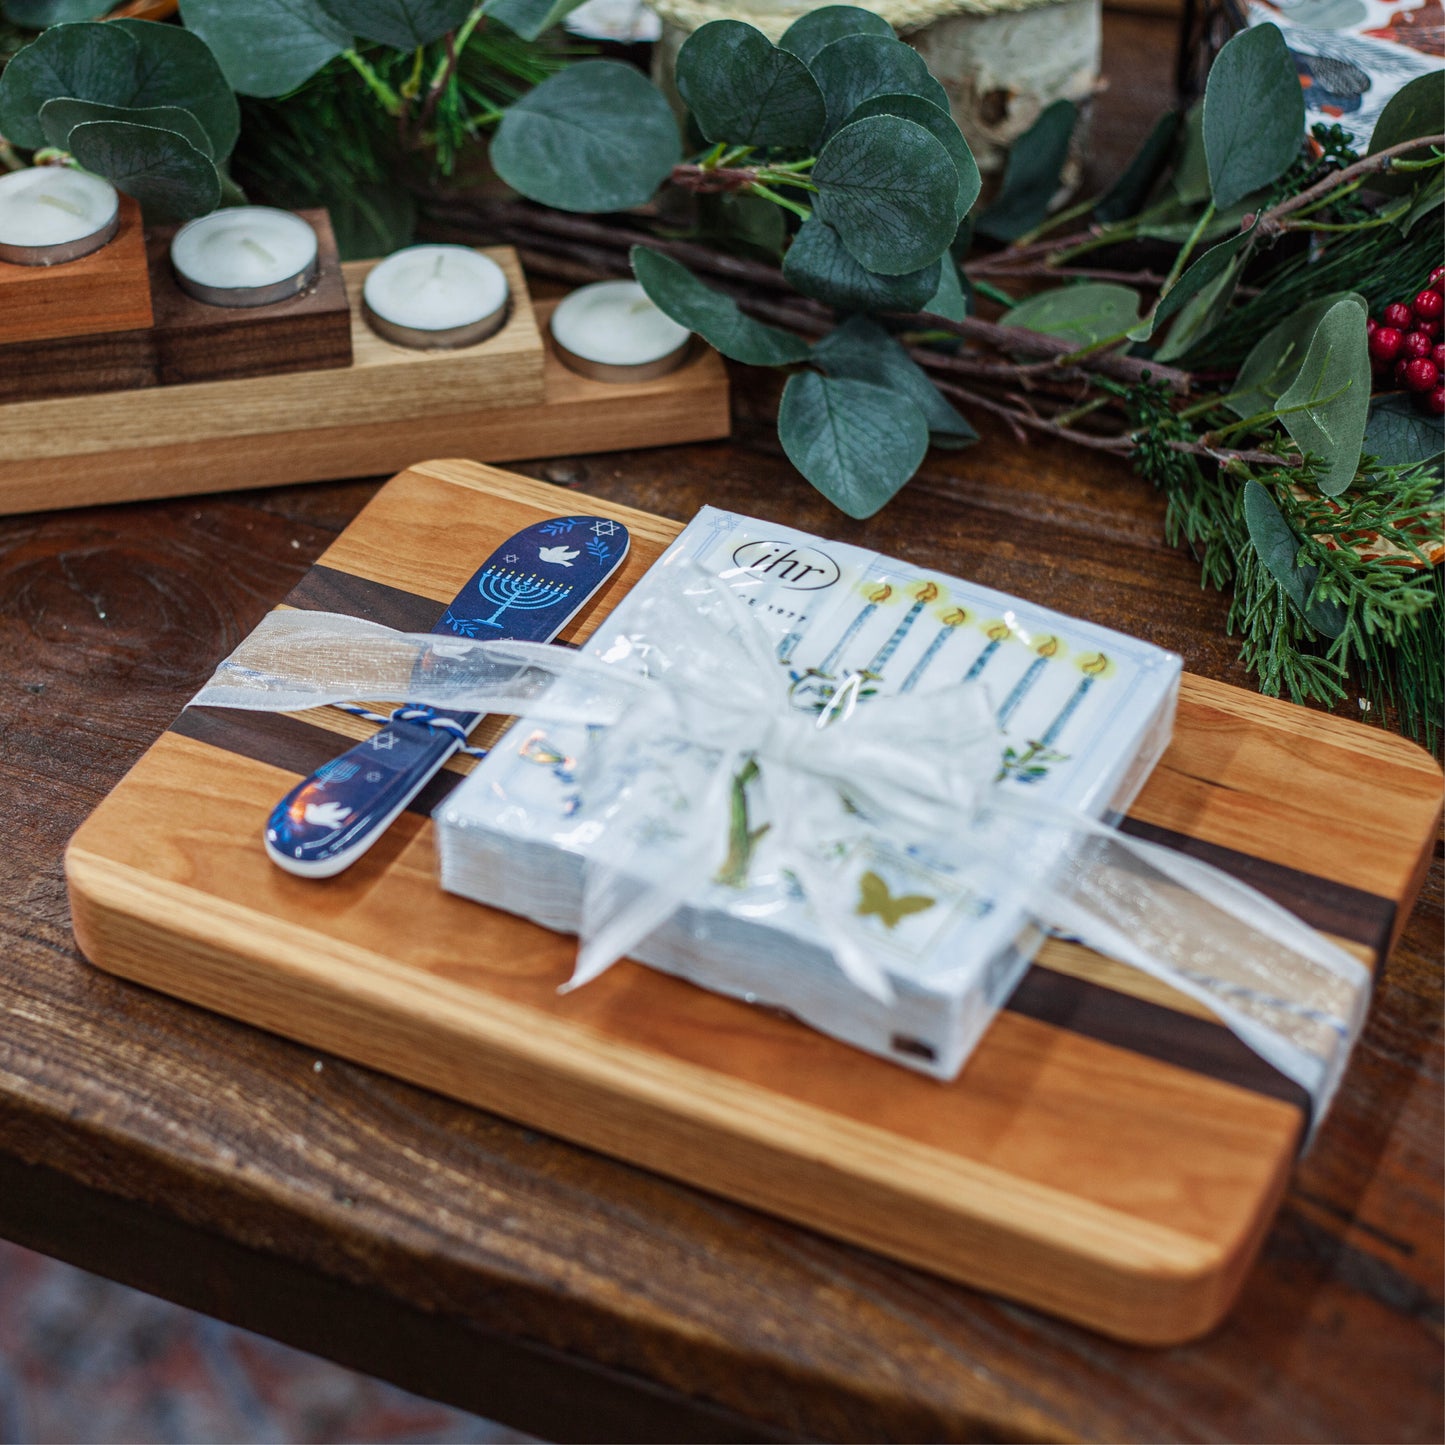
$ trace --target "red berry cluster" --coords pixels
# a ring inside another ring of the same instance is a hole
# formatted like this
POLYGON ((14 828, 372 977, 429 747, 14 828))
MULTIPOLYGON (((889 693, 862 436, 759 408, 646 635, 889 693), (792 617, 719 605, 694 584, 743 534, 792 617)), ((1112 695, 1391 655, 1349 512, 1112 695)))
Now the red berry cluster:
POLYGON ((1390 374, 1394 386, 1413 392, 1426 410, 1435 415, 1445 415, 1445 342, 1441 341, 1445 308, 1445 265, 1432 271, 1427 284, 1409 303, 1397 302, 1386 306, 1379 320, 1367 320, 1368 347, 1373 369, 1378 379, 1390 374))

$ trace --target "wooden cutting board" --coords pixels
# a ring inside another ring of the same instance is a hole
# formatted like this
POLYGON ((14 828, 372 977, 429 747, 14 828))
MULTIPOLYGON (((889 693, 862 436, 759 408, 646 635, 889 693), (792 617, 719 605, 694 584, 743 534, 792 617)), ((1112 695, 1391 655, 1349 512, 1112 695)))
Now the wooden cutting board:
MULTIPOLYGON (((370 726, 335 709, 283 716, 188 708, 71 840, 66 863, 77 939, 90 960, 106 970, 928 1269, 1142 1343, 1182 1342, 1214 1326, 1235 1297, 1283 1190, 1307 1122, 1302 1094, 1187 999, 1077 946, 1050 942, 957 1081, 946 1086, 855 1051, 790 1020, 628 963, 566 998, 555 992, 571 971, 574 940, 440 891, 429 814, 471 763, 450 764, 362 861, 335 880, 305 881, 274 868, 262 853, 261 828, 275 800, 370 726)), ((1410 911, 1441 814, 1441 773, 1426 753, 1397 736, 1186 675, 1173 743, 1124 826, 1208 860, 1272 895, 1375 967, 1410 911)), ((399 628, 422 631, 499 540, 560 507, 556 489, 473 463, 416 465, 390 482, 327 551, 283 605, 354 613, 399 628)), ((563 637, 584 638, 680 529, 677 523, 567 492, 566 506, 615 516, 633 532, 627 566, 563 637)))

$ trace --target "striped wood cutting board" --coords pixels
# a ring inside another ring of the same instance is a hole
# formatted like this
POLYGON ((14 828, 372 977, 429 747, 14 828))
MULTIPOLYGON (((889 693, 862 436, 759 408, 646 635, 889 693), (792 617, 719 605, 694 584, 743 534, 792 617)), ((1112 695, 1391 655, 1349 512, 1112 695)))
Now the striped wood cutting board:
MULTIPOLYGON (((555 991, 571 970, 573 940, 439 891, 429 814, 470 763, 451 763, 371 852, 345 875, 319 883, 284 874, 264 858, 260 833, 269 809, 296 781, 370 728, 336 709, 294 716, 187 710, 77 832, 66 857, 76 933, 85 954, 102 968, 881 1252, 1138 1342, 1173 1343, 1210 1329, 1234 1299, 1281 1195, 1306 1122, 1301 1094, 1186 998, 1076 946, 1051 942, 956 1083, 945 1086, 838 1044, 794 1022, 628 963, 565 999, 555 991)), ((1245 878, 1377 966, 1409 911, 1440 819, 1441 772, 1415 745, 1376 730, 1186 675, 1173 743, 1124 825, 1245 878)), ((402 629, 422 631, 499 540, 559 508, 556 489, 473 463, 417 465, 388 483, 321 558, 284 605, 349 612, 402 629)), ((567 506, 618 517, 634 538, 627 566, 569 632, 584 637, 681 528, 675 523, 568 492, 567 506)))

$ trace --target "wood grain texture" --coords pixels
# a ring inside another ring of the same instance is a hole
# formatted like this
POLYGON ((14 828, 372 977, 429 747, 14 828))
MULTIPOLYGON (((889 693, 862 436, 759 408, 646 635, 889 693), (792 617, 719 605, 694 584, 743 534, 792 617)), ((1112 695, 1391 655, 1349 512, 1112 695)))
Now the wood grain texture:
POLYGON ((0 345, 146 329, 152 325, 148 267, 139 205, 127 196, 120 197, 120 227, 115 237, 105 246, 78 260, 51 267, 29 267, 0 261, 0 345))
MULTIPOLYGON (((572 940, 437 892, 431 819, 409 815, 357 866, 320 887, 275 870, 255 843, 271 806, 311 765, 290 770, 260 742, 218 749, 194 729, 162 737, 75 837, 66 857, 77 940, 101 967, 922 1266, 1144 1343, 1178 1342, 1214 1327, 1239 1287, 1280 1194, 1302 1129, 1299 1107, 1192 1067, 1189 1059, 1120 1048, 1123 1029, 1093 1036, 1010 1011, 998 1019, 958 1083, 946 1087, 861 1055, 794 1023, 631 966, 568 998, 555 994, 571 970, 572 940), (1097 1158, 1090 1169, 1078 1157, 1082 1139, 1097 1158)), ((1439 824, 1440 770, 1411 744, 1202 681, 1182 696, 1174 743, 1158 772, 1237 803, 1278 794, 1268 747, 1296 745, 1295 799, 1247 837, 1249 855, 1277 863, 1271 841, 1313 831, 1339 781, 1378 763, 1387 780, 1372 803, 1351 796, 1357 826, 1369 833, 1382 897, 1402 901, 1439 824), (1219 717, 1229 717, 1230 747, 1218 747, 1219 717)), ((390 482, 318 561, 327 575, 444 602, 503 538, 555 510, 547 486, 469 463, 437 462, 415 467, 390 482)), ((585 637, 676 533, 676 524, 621 510, 635 540, 623 572, 569 632, 585 637)), ((323 757, 342 751, 351 728, 330 729, 322 709, 323 757)), ((1093 970, 1103 1009, 1119 998, 1104 967, 1093 970)), ((578 496, 571 505, 607 512, 606 504, 578 496)))
POLYGON ((159 384, 154 329, 145 329, 0 345, 0 403, 131 390, 159 384))
POLYGON ((644 383, 612 384, 584 379, 563 366, 542 331, 555 302, 532 306, 511 250, 490 251, 508 272, 515 306, 507 324, 494 338, 463 352, 411 352, 379 340, 359 314, 361 287, 370 262, 345 265, 355 363, 348 369, 171 386, 143 396, 121 394, 20 403, 0 409, 0 514, 396 471, 431 454, 458 454, 504 462, 577 449, 603 451, 721 437, 729 433, 728 376, 718 355, 704 347, 676 373, 644 383))
POLYGON ((179 286, 169 259, 170 244, 177 228, 157 228, 147 234, 147 250, 154 317, 154 340, 159 384, 166 385, 256 377, 270 377, 348 367, 352 362, 352 316, 335 237, 328 213, 320 209, 296 212, 316 232, 318 244, 318 278, 310 289, 282 302, 259 308, 221 308, 195 300, 179 286))
MULTIPOLYGON (((1441 1374, 1445 1145, 1441 852, 1381 978, 1365 1032, 1323 1135, 1298 1167, 1235 1311, 1209 1338, 1167 1351, 1143 1351, 945 1281, 130 984, 85 965, 73 944, 60 859, 66 839, 169 723, 222 656, 294 585, 373 493, 374 483, 354 482, 0 519, 0 951, 0 1234, 554 1439, 744 1439, 749 1430, 812 1440, 1421 1441, 1445 1439, 1441 1374)), ((573 487, 683 521, 704 501, 827 531, 1133 632, 1182 652, 1191 673, 1247 686, 1220 595, 1200 588, 1197 562, 1163 544, 1163 503, 1124 467, 1050 444, 1021 448, 985 422, 980 447, 929 459, 920 477, 867 525, 832 514, 780 457, 758 374, 736 372, 734 441, 596 456, 570 454, 521 468, 558 486, 559 511, 573 487)), ((1144 17, 1105 15, 1105 68, 1116 84, 1095 103, 1101 176, 1116 174, 1169 97, 1172 27, 1144 17)))

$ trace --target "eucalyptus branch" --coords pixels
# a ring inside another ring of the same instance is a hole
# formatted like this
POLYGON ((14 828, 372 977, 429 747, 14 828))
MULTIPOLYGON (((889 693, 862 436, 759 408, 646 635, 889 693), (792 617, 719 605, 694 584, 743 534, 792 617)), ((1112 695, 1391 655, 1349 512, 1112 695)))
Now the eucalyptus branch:
POLYGON ((1391 170, 1399 157, 1427 146, 1440 150, 1445 148, 1445 134, 1410 139, 1364 158, 1325 177, 1314 185, 1283 201, 1263 213, 1257 223, 1261 235, 1276 234, 1284 229, 1283 218, 1310 205, 1321 197, 1361 177, 1391 170))
POLYGON ((712 194, 742 191, 752 187, 759 181, 760 167, 709 167, 701 164, 685 163, 673 167, 670 177, 671 183, 694 194, 712 194))

